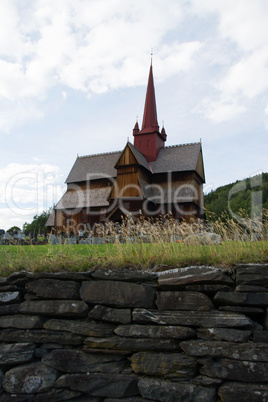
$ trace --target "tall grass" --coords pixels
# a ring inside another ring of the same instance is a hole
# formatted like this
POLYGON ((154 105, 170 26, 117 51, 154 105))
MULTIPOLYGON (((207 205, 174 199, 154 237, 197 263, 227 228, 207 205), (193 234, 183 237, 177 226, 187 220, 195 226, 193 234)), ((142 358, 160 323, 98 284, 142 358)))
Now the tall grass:
POLYGON ((253 263, 268 262, 268 211, 264 211, 262 221, 257 217, 238 222, 226 215, 218 219, 211 220, 207 223, 196 220, 189 223, 185 222, 178 223, 173 217, 168 215, 158 220, 147 220, 142 217, 135 219, 131 217, 122 221, 121 225, 110 222, 97 226, 97 235, 106 238, 108 244, 98 245, 59 245, 25 246, 0 246, 0 275, 6 276, 13 272, 24 270, 31 272, 53 272, 66 271, 71 272, 86 271, 98 268, 128 269, 146 269, 157 271, 176 266, 181 267, 189 265, 211 265, 223 267, 227 269, 239 263, 253 263), (215 237, 208 235, 209 232, 218 235, 221 240, 220 244, 215 244, 215 237))

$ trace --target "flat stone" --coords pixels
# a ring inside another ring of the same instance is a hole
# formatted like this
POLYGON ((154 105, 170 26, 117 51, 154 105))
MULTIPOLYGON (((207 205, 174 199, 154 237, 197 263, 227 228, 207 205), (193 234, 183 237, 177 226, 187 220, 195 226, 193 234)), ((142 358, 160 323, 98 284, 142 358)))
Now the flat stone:
POLYGON ((195 338, 196 332, 191 328, 180 326, 166 326, 144 325, 119 325, 114 331, 117 335, 126 337, 149 338, 153 338, 176 339, 178 340, 190 338, 195 338))
POLYGON ((263 330, 265 331, 257 331, 253 333, 253 342, 268 343, 268 331, 266 330, 267 331, 263 330))
POLYGON ((158 353, 138 352, 140 353, 133 354, 130 359, 132 368, 134 372, 140 374, 165 377, 166 378, 170 378, 191 379, 196 373, 197 364, 196 360, 188 357, 180 353, 172 353, 168 354, 158 353))
POLYGON ((202 284, 198 285, 189 285, 185 286, 186 291, 191 291, 209 293, 215 293, 218 291, 232 291, 233 289, 233 284, 228 286, 228 285, 221 284, 217 285, 209 284, 210 285, 205 284, 202 284))
POLYGON ((5 343, 7 344, 1 344, 0 347, 0 365, 9 365, 20 364, 30 362, 33 358, 35 350, 35 345, 31 343, 21 343, 11 344, 5 343))
POLYGON ((19 313, 19 309, 20 305, 19 303, 17 304, 13 304, 1 305, 0 308, 0 316, 6 315, 15 314, 19 313))
POLYGON ((250 383, 246 384, 238 382, 226 382, 218 389, 218 394, 222 401, 238 401, 240 400, 244 402, 253 402, 268 401, 268 385, 250 383))
POLYGON ((171 339, 165 339, 143 338, 128 338, 115 336, 113 337, 101 338, 97 338, 89 337, 85 339, 85 344, 87 347, 99 349, 127 350, 132 351, 151 351, 155 350, 172 351, 179 349, 179 341, 171 339))
POLYGON ((180 342, 180 346, 184 352, 188 355, 198 357, 226 358, 240 360, 246 360, 250 362, 255 361, 268 362, 268 344, 255 344, 251 342, 243 343, 212 341, 192 340, 187 341, 180 342))
POLYGON ((136 282, 143 283, 153 283, 157 284, 158 274, 153 272, 144 271, 118 270, 96 270, 92 275, 93 278, 100 279, 118 281, 136 282))
POLYGON ((34 402, 55 402, 67 400, 70 400, 74 402, 76 401, 78 402, 79 398, 82 394, 81 392, 77 391, 70 390, 66 388, 64 389, 59 389, 61 388, 55 389, 54 388, 49 391, 35 395, 34 400, 34 402))
POLYGON ((82 351, 66 349, 57 349, 59 350, 54 350, 44 356, 42 360, 43 363, 58 370, 68 373, 109 373, 120 374, 125 368, 129 366, 129 362, 120 355, 111 354, 89 353, 82 352, 82 351))
POLYGON ((11 394, 5 392, 1 394, 1 402, 33 402, 33 396, 35 395, 17 394, 12 393, 12 400, 11 398, 11 394))
POLYGON ((84 337, 66 332, 54 331, 50 331, 39 329, 28 330, 10 329, 5 329, 0 332, 0 340, 6 342, 22 342, 45 343, 57 343, 61 345, 81 345, 84 341, 84 337))
POLYGON ((3 387, 6 392, 11 393, 16 393, 31 394, 47 390, 48 388, 52 387, 58 376, 58 374, 56 370, 52 368, 48 367, 38 361, 37 363, 32 363, 13 368, 6 372, 3 383, 3 387))
POLYGON ((248 341, 251 334, 251 331, 246 331, 234 329, 224 328, 199 328, 201 329, 197 329, 197 337, 205 340, 218 341, 239 342, 246 342, 248 341))
POLYGON ((20 313, 31 314, 49 315, 53 316, 70 317, 83 317, 87 316, 88 310, 88 306, 83 301, 71 300, 73 301, 67 300, 47 300, 41 301, 33 301, 25 302, 21 303, 20 308, 20 313))
POLYGON ((178 325, 200 327, 217 327, 224 328, 228 327, 235 328, 244 328, 248 329, 255 328, 255 323, 250 319, 244 315, 230 312, 212 311, 188 311, 187 313, 178 311, 174 312, 168 311, 164 312, 160 312, 156 310, 138 309, 139 308, 133 310, 133 320, 140 323, 153 323, 163 325, 178 325))
POLYGON ((196 376, 192 381, 192 383, 199 385, 206 386, 219 386, 224 381, 221 379, 204 376, 196 376))
POLYGON ((199 402, 203 401, 210 402, 214 402, 216 397, 216 388, 208 388, 200 386, 186 382, 175 383, 168 381, 156 378, 143 377, 139 380, 138 385, 142 397, 158 401, 172 402, 177 401, 184 401, 199 402))
POLYGON ((240 265, 236 270, 236 284, 239 285, 246 285, 255 286, 268 287, 268 264, 248 264, 246 265, 240 265))
POLYGON ((60 377, 56 382, 55 387, 65 388, 66 387, 75 390, 83 392, 88 393, 93 396, 111 397, 115 397, 120 398, 130 396, 139 395, 138 387, 137 386, 138 378, 136 375, 110 374, 67 374, 60 377))
POLYGON ((37 316, 25 315, 19 314, 17 315, 12 315, 8 316, 0 317, 0 328, 13 328, 24 329, 41 328, 43 327, 44 319, 44 318, 37 316))
POLYGON ((193 267, 179 268, 159 273, 158 283, 161 288, 170 287, 182 286, 183 285, 201 284, 205 282, 206 285, 211 284, 218 284, 233 285, 233 280, 225 273, 221 269, 207 266, 191 266, 193 267))
POLYGON ((220 311, 227 311, 240 313, 247 314, 262 314, 264 313, 264 309, 255 307, 236 306, 235 306, 222 306, 217 309, 220 311))
POLYGON ((8 285, 2 286, 0 287, 0 291, 3 292, 11 292, 20 291, 23 289, 20 287, 15 285, 9 284, 8 285))
POLYGON ((260 286, 242 285, 238 285, 240 286, 236 286, 235 291, 238 292, 244 292, 248 293, 253 292, 251 293, 262 292, 267 292, 267 287, 260 286))
POLYGON ((23 285, 31 280, 33 280, 35 276, 33 273, 26 271, 21 271, 17 272, 11 273, 7 279, 7 282, 12 284, 19 285, 20 287, 21 283, 23 285))
POLYGON ((72 272, 74 273, 68 272, 52 272, 54 273, 44 272, 37 273, 34 275, 34 279, 57 279, 62 280, 77 281, 82 282, 82 281, 92 277, 92 273, 95 271, 88 271, 84 272, 72 272))
POLYGON ((261 383, 268 382, 268 363, 261 362, 243 361, 227 359, 219 359, 215 361, 210 361, 202 367, 200 369, 200 374, 205 374, 203 375, 224 379, 236 381, 257 383, 261 383))
POLYGON ((169 291, 163 292, 157 292, 157 296, 156 305, 160 311, 165 310, 188 310, 192 311, 197 310, 203 310, 207 311, 211 310, 215 308, 209 297, 201 293, 195 292, 173 291, 169 291))
POLYGON ((131 322, 131 310, 129 309, 117 309, 100 305, 95 305, 88 315, 88 318, 94 319, 107 322, 118 323, 127 324, 131 322))
POLYGON ((43 327, 48 330, 63 331, 70 332, 75 334, 89 336, 98 337, 102 337, 109 336, 114 334, 114 330, 116 326, 112 324, 102 323, 96 323, 95 321, 91 321, 73 320, 75 321, 67 320, 55 319, 51 319, 46 321, 43 327))
POLYGON ((45 299, 66 299, 75 300, 79 298, 80 283, 73 281, 61 280, 53 278, 55 279, 40 279, 32 281, 26 284, 25 288, 29 292, 35 294, 38 298, 45 299))
POLYGON ((19 291, 13 291, 11 292, 0 292, 0 305, 7 304, 16 303, 20 302, 21 298, 21 295, 19 291))
POLYGON ((268 305, 268 292, 266 293, 263 292, 259 293, 248 293, 230 292, 226 292, 218 291, 214 298, 214 302, 218 304, 222 304, 238 306, 264 306, 268 305))
POLYGON ((155 289, 151 287, 134 283, 129 283, 117 281, 105 281, 102 280, 98 281, 89 281, 83 282, 80 292, 81 299, 88 303, 95 304, 102 304, 105 300, 105 304, 114 307, 137 307, 152 308, 154 307, 155 289))

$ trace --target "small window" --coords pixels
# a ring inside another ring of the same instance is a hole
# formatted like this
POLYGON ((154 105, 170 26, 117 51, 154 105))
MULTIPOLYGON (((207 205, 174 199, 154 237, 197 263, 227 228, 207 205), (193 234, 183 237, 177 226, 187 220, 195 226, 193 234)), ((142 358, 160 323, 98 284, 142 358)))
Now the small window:
POLYGON ((128 210, 130 209, 130 202, 128 201, 124 201, 123 203, 123 207, 128 210))
POLYGON ((89 216, 86 209, 83 209, 82 212, 82 221, 83 223, 87 223, 89 219, 89 216))
POLYGON ((100 213, 100 220, 101 222, 106 221, 106 208, 101 208, 100 213))

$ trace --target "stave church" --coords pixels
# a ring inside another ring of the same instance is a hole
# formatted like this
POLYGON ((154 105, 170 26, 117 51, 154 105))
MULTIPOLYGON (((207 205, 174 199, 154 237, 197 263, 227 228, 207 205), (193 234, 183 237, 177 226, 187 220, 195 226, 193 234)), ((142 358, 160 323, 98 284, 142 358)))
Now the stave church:
POLYGON ((77 158, 66 180, 67 188, 65 193, 53 209, 46 224, 49 233, 53 229, 57 231, 72 232, 76 234, 80 231, 94 231, 95 224, 104 223, 110 221, 119 222, 130 215, 134 218, 141 214, 146 217, 155 218, 171 213, 176 220, 183 220, 189 221, 193 218, 204 219, 204 202, 203 185, 205 181, 204 167, 201 141, 196 143, 165 146, 167 135, 164 127, 160 130, 158 122, 152 62, 151 62, 147 87, 142 125, 140 129, 137 121, 133 130, 133 143, 128 141, 122 151, 76 157, 77 158))

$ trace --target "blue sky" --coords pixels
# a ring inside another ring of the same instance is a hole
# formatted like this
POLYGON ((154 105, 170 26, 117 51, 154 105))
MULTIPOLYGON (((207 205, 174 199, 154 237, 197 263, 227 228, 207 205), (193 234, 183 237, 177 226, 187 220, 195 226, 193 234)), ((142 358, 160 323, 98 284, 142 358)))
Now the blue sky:
POLYGON ((132 131, 137 117, 141 126, 152 47, 153 51, 153 66, 157 103, 158 120, 161 127, 163 120, 167 135, 167 146, 202 141, 206 177, 205 192, 225 184, 263 172, 268 172, 268 0, 127 0, 26 0, 22 2, 15 0, 0 0, 0 228, 7 229, 14 225, 22 226, 25 221, 30 222, 33 216, 47 209, 58 201, 65 188, 64 182, 77 156, 122 150, 128 138, 132 142, 132 131))

